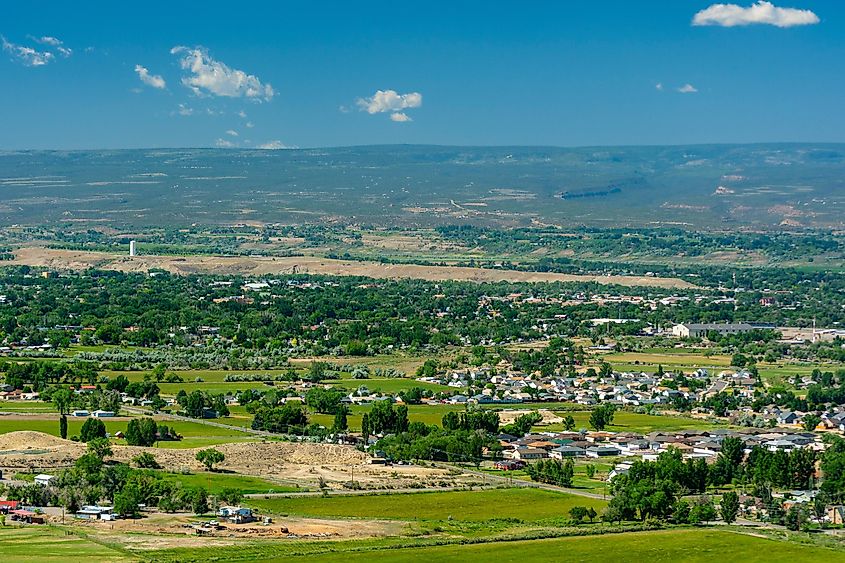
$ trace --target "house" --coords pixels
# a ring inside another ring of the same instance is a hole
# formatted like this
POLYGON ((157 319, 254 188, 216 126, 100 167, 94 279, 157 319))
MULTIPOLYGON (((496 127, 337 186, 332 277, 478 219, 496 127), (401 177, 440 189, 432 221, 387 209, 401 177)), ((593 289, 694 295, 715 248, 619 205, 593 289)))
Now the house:
POLYGON ((75 513, 75 517, 82 519, 95 520, 113 520, 115 517, 113 513, 113 507, 107 506, 87 505, 89 506, 83 506, 80 510, 75 513))
POLYGON ((35 476, 34 483, 40 485, 44 486, 48 486, 55 477, 51 475, 45 474, 40 474, 35 476))
POLYGON ((499 460, 494 463, 494 468, 499 470, 506 471, 518 470, 524 468, 526 464, 519 460, 499 460))
POLYGON ((756 328, 749 323, 684 323, 672 326, 672 336, 679 338, 699 338, 704 337, 711 332, 715 332, 721 335, 747 333, 756 328))
POLYGON ((586 456, 595 458, 604 457, 618 456, 622 453, 620 449, 614 446, 609 446, 605 445, 603 446, 593 446, 586 448, 586 456))
POLYGON ((521 447, 513 451, 512 455, 512 459, 517 460, 521 460, 544 459, 548 457, 548 454, 545 450, 537 448, 521 447))
POLYGON ((632 463, 618 463, 609 473, 606 481, 612 481, 616 476, 627 474, 632 467, 632 463))
POLYGON ((86 417, 90 416, 90 412, 87 410, 74 410, 71 414, 71 416, 76 417, 86 417))
POLYGON ((252 522, 256 520, 256 518, 253 514, 251 508, 225 506, 219 509, 217 513, 219 517, 223 518, 230 522, 239 524, 252 522))
POLYGON ((564 445, 553 449, 550 452, 548 456, 554 459, 560 459, 576 457, 584 457, 586 454, 586 450, 580 447, 568 445, 564 445))
POLYGON ((101 410, 97 410, 90 414, 95 418, 110 418, 115 416, 115 413, 112 411, 101 410))

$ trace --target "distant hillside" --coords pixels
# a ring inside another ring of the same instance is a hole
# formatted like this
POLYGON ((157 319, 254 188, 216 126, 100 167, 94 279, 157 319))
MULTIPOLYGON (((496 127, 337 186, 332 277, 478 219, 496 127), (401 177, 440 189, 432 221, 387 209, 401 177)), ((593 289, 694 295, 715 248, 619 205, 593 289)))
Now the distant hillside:
POLYGON ((253 150, 152 150, 0 153, 0 225, 29 224, 95 223, 118 226, 266 223, 322 223, 330 221, 380 225, 417 226, 464 223, 501 226, 541 224, 607 226, 685 225, 699 229, 842 227, 845 194, 845 145, 770 145, 597 148, 386 146, 271 151, 253 150))

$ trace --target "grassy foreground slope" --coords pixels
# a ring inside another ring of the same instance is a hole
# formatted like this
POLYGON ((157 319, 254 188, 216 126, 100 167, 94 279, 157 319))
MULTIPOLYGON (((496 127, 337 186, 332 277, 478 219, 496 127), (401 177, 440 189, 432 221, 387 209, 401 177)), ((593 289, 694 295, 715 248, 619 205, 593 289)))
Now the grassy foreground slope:
MULTIPOLYGON (((797 563, 821 561, 829 562, 845 561, 845 553, 821 548, 810 547, 722 531, 710 530, 677 530, 668 531, 511 542, 503 543, 404 549, 380 551, 376 559, 381 563, 422 562, 436 561, 440 563, 494 560, 498 563, 557 562, 598 562, 611 561, 616 563, 633 562, 697 562, 732 561, 777 563, 782 562, 797 563)), ((344 553, 343 561, 350 563, 373 561, 374 553, 344 553)), ((312 563, 321 563, 339 560, 337 554, 308 555, 307 560, 312 563)), ((286 557, 285 561, 298 561, 299 557, 286 557)), ((269 559, 266 561, 280 561, 283 559, 269 559)))
POLYGON ((76 561, 121 562, 134 561, 138 559, 78 536, 66 533, 63 529, 40 526, 21 527, 8 525, 0 528, 0 544, 4 560, 25 563, 54 563, 76 561))

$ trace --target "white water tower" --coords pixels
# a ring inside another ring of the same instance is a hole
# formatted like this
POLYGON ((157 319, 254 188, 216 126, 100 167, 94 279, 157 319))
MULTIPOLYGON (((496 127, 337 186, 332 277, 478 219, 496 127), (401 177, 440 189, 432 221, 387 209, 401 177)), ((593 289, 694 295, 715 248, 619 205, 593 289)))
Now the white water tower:
POLYGON ((131 240, 129 244, 129 256, 134 258, 137 254, 136 247, 136 242, 135 240, 131 240))

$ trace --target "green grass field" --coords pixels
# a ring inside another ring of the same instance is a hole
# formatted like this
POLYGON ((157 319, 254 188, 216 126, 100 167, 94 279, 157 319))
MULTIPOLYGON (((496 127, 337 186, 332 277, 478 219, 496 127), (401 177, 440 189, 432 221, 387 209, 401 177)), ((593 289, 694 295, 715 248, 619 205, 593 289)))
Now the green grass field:
POLYGON ((0 544, 3 556, 6 560, 23 563, 63 563, 73 561, 121 562, 136 561, 136 558, 76 535, 71 535, 62 529, 43 526, 31 526, 21 527, 9 525, 0 528, 0 544))
POLYGON ((262 499, 251 499, 247 501, 250 505, 268 512, 316 517, 333 517, 413 520, 438 520, 481 521, 498 518, 512 518, 528 521, 534 521, 551 518, 568 518, 568 510, 574 506, 592 506, 599 512, 605 505, 604 501, 543 490, 522 488, 475 491, 427 492, 420 493, 361 496, 307 497, 262 499))
POLYGON ((183 487, 204 487, 210 494, 215 494, 226 488, 236 488, 243 494, 253 494, 299 492, 306 490, 306 489, 280 485, 254 476, 227 473, 211 472, 202 472, 187 474, 162 472, 162 476, 167 480, 180 482, 183 487))
MULTIPOLYGON (((702 529, 698 530, 678 530, 619 534, 588 537, 572 537, 555 539, 455 546, 445 546, 378 551, 377 560, 381 563, 417 562, 462 563, 469 561, 495 561, 499 563, 558 562, 666 562, 708 563, 714 561, 741 561, 745 563, 804 563, 845 561, 845 552, 793 544, 717 530, 702 529)), ((373 552, 343 553, 343 562, 354 563, 375 560, 373 552)), ((308 555, 308 563, 321 563, 338 560, 337 554, 308 555)), ((286 557, 284 561, 297 561, 298 557, 286 557)))
POLYGON ((36 401, 0 401, 0 412, 31 413, 51 413, 55 412, 54 406, 50 402, 36 401))
MULTIPOLYGON (((688 429, 704 429, 713 428, 717 425, 707 421, 683 417, 641 414, 625 411, 617 411, 614 416, 613 424, 608 426, 606 430, 614 432, 629 432, 648 433, 654 431, 672 431, 688 429)), ((586 428, 591 429, 589 423, 590 411, 576 411, 564 413, 570 415, 575 419, 576 429, 586 428)), ((534 427, 538 430, 557 431, 564 429, 561 424, 534 427)))

